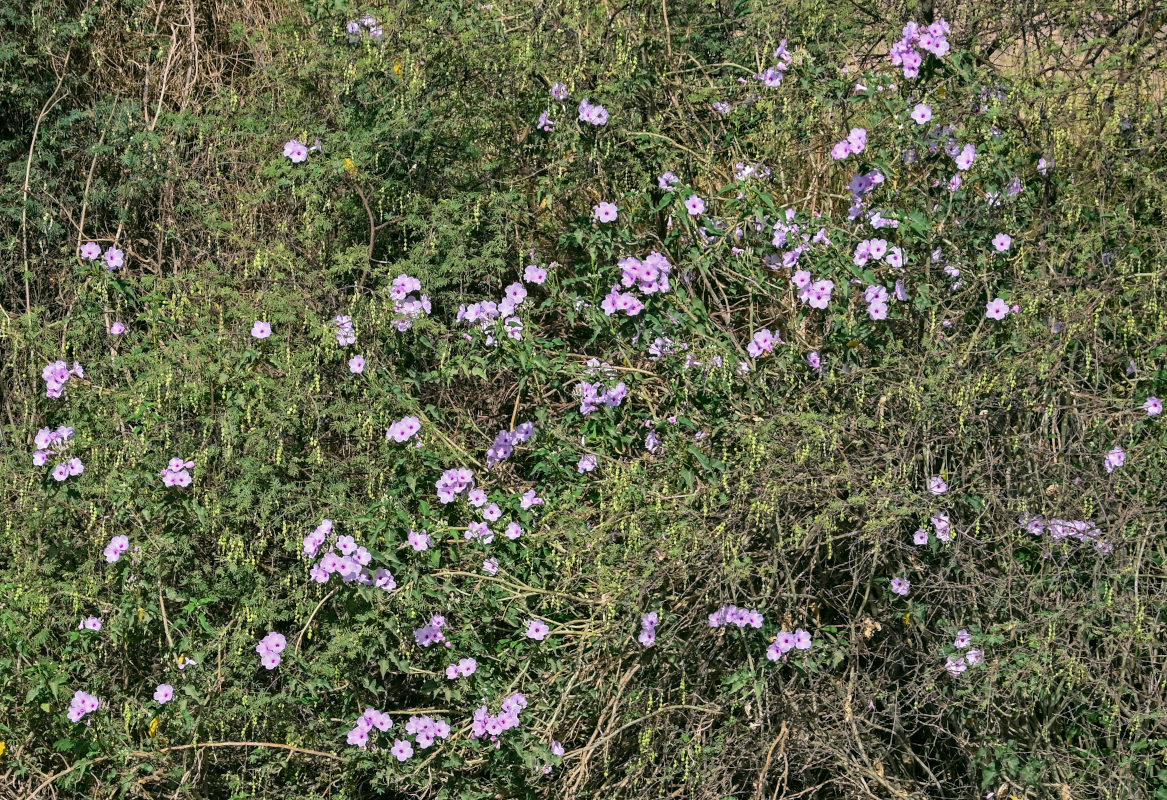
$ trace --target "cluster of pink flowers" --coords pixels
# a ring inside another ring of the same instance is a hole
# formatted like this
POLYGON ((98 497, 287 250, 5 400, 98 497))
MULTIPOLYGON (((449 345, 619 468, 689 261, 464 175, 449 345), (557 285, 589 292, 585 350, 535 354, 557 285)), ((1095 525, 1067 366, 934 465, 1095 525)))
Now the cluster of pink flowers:
POLYGON ((1018 520, 1019 525, 1035 536, 1040 536, 1048 532, 1053 541, 1071 538, 1084 543, 1092 543, 1101 554, 1108 554, 1113 551, 1113 544, 1103 538, 1104 534, 1095 523, 1081 520, 1068 520, 1057 518, 1046 519, 1039 515, 1023 514, 1018 520))
POLYGON ((445 470, 435 484, 439 500, 445 505, 453 501, 457 495, 474 487, 474 476, 471 470, 463 467, 445 470))
POLYGON ((782 39, 773 57, 777 63, 754 75, 754 78, 770 88, 776 88, 780 86, 787 71, 793 63, 793 56, 786 48, 786 39, 782 39))
POLYGON ((767 327, 755 332, 747 347, 747 351, 750 356, 756 359, 764 354, 772 352, 775 344, 781 341, 780 336, 772 332, 767 327))
MULTIPOLYGON (((36 450, 33 455, 33 463, 37 466, 43 466, 47 463, 49 456, 61 454, 68 445, 68 441, 72 437, 74 428, 67 426, 61 426, 55 431, 47 427, 40 429, 35 439, 36 450)), ((59 482, 66 480, 70 476, 81 475, 84 471, 84 466, 79 458, 72 458, 58 463, 52 471, 52 477, 59 482)))
POLYGON ((886 288, 882 285, 872 284, 867 287, 864 294, 864 300, 868 304, 867 311, 870 318, 874 321, 886 319, 889 311, 888 303, 889 299, 889 294, 886 288))
MULTIPOLYGON (((112 272, 124 265, 124 251, 113 246, 109 246, 102 256, 102 260, 105 265, 107 272, 112 272)), ((101 247, 96 243, 91 241, 82 246, 80 252, 81 257, 86 260, 96 260, 101 254, 101 247)))
POLYGON ((74 722, 78 722, 87 715, 95 711, 101 706, 102 702, 99 698, 86 692, 78 690, 75 693, 71 701, 67 716, 70 721, 74 722))
POLYGON ((852 128, 849 132, 848 136, 834 145, 831 151, 831 157, 835 160, 843 160, 852 155, 861 153, 865 150, 867 142, 867 133, 866 129, 860 128, 852 128))
POLYGON ((410 292, 421 292, 420 280, 402 273, 394 280, 390 294, 395 303, 395 317, 392 323, 399 332, 404 332, 411 329, 415 320, 431 313, 432 309, 431 303, 426 295, 414 296, 410 292))
POLYGON ((638 641, 645 647, 650 647, 655 643, 656 637, 656 629, 659 623, 659 616, 658 612, 651 612, 642 616, 641 621, 641 630, 638 636, 638 641))
POLYGON ((601 406, 612 408, 618 407, 627 396, 628 392, 626 384, 621 381, 610 387, 605 387, 602 381, 592 382, 581 381, 578 386, 576 392, 581 401, 580 412, 585 415, 597 410, 601 406))
MULTIPOLYGON (((312 581, 323 584, 328 582, 333 574, 338 574, 346 584, 354 581, 366 585, 371 585, 389 592, 397 588, 396 580, 388 570, 381 568, 371 571, 366 567, 372 561, 372 555, 365 547, 357 545, 354 537, 345 535, 336 537, 310 571, 312 581)), ((326 519, 304 540, 304 555, 314 559, 334 527, 332 520, 326 519)))
POLYGON ((367 32, 368 37, 373 40, 379 40, 383 38, 383 30, 376 18, 370 15, 366 15, 358 19, 348 22, 346 26, 346 30, 350 44, 360 42, 367 32))
POLYGON ((414 630, 415 641, 421 646, 427 648, 438 643, 445 643, 445 647, 451 647, 452 643, 447 641, 442 631, 446 624, 445 616, 439 615, 433 615, 425 626, 414 630))
POLYGON ((622 269, 621 285, 626 288, 635 287, 645 294, 652 294, 660 292, 668 292, 671 288, 669 277, 673 266, 664 255, 656 251, 653 251, 643 259, 630 256, 620 260, 617 265, 622 269))
MULTIPOLYGON (((447 721, 426 716, 411 716, 405 726, 406 733, 415 736, 415 741, 419 748, 426 749, 432 745, 436 739, 446 739, 450 736, 451 728, 447 721)), ((406 760, 397 753, 396 744, 409 744, 405 742, 399 742, 395 744, 394 753, 399 761, 406 760)))
MULTIPOLYGON (((504 288, 504 298, 498 303, 486 300, 469 305, 461 304, 456 320, 471 325, 477 323, 486 334, 486 344, 498 345, 494 332, 495 325, 501 318, 503 334, 508 338, 521 341, 523 326, 521 319, 515 314, 516 310, 527 298, 528 292, 521 282, 516 281, 504 288)), ((545 272, 535 265, 529 265, 527 271, 533 277, 547 278, 545 272), (531 267, 536 267, 533 274, 531 267)))
POLYGON ((865 197, 877 187, 885 182, 885 177, 877 168, 868 173, 855 175, 847 186, 852 195, 852 204, 849 209, 849 219, 853 220, 858 218, 863 212, 865 205, 865 197))
POLYGON ((859 242, 854 253, 853 261, 858 266, 863 267, 870 261, 882 261, 886 255, 886 265, 897 269, 903 266, 903 252, 899 247, 889 246, 887 240, 874 238, 859 242))
POLYGON ((798 297, 801 302, 809 304, 813 308, 826 309, 830 301, 834 286, 833 280, 825 279, 813 281, 811 273, 807 270, 797 270, 790 281, 799 289, 798 297))
POLYGON ((104 549, 103 554, 109 564, 118 561, 123 554, 129 550, 129 540, 127 536, 123 535, 114 535, 104 549))
POLYGON ((947 37, 951 30, 947 22, 942 18, 923 28, 914 22, 909 22, 903 29, 901 39, 890 47, 890 58, 893 65, 902 67, 904 77, 910 79, 917 78, 924 59, 919 50, 929 52, 938 58, 943 58, 951 50, 947 37))
POLYGON ((491 741, 498 741, 499 736, 506 731, 519 726, 519 713, 528 706, 525 695, 516 692, 502 701, 500 713, 496 715, 490 715, 488 706, 484 705, 474 711, 471 729, 471 738, 482 738, 489 735, 491 741))
POLYGON ((286 639, 283 635, 273 631, 268 633, 257 645, 255 649, 260 658, 262 666, 269 670, 276 668, 281 662, 281 654, 286 647, 286 639))
POLYGON ((710 628, 716 628, 731 624, 741 628, 749 626, 755 628, 761 628, 765 618, 759 610, 740 608, 735 605, 725 605, 710 615, 708 620, 710 628))
POLYGON ((393 723, 388 713, 371 708, 367 708, 356 722, 354 727, 347 732, 347 744, 365 749, 368 743, 370 733, 375 729, 384 732, 393 727, 393 723))
POLYGON ((407 416, 399 420, 392 423, 387 432, 387 439, 400 443, 406 442, 420 431, 420 421, 418 417, 412 416, 407 416))
POLYGON ((983 663, 984 655, 980 649, 968 649, 972 642, 972 635, 966 630, 961 629, 957 634, 954 641, 954 647, 958 650, 968 650, 963 656, 947 656, 945 669, 955 677, 965 672, 970 667, 983 663))
POLYGON ((476 672, 477 668, 477 663, 475 659, 470 657, 460 659, 460 660, 447 666, 446 671, 447 680, 455 680, 461 678, 468 677, 476 672))
POLYGON ((580 103, 578 110, 578 119, 582 122, 586 122, 596 126, 605 126, 609 118, 609 114, 605 107, 599 104, 592 104, 588 98, 584 98, 580 103))
POLYGON ((767 650, 767 659, 773 661, 778 661, 785 657, 787 653, 794 649, 801 650, 809 650, 812 646, 812 638, 808 631, 798 627, 793 634, 784 630, 779 632, 774 642, 771 643, 767 650))
POLYGON ((785 220, 779 219, 773 225, 774 234, 771 243, 778 248, 788 248, 782 253, 780 263, 776 256, 766 257, 772 269, 777 269, 779 265, 786 268, 794 268, 804 253, 809 251, 814 244, 829 246, 831 242, 823 226, 813 236, 808 232, 802 231, 801 225, 795 221, 796 213, 794 209, 787 208, 785 212, 785 220))
POLYGON ((166 487, 176 487, 184 488, 191 484, 192 478, 188 470, 194 469, 194 461, 175 457, 170 460, 167 466, 159 473, 166 487))
POLYGON ((42 377, 46 383, 46 398, 58 398, 62 396, 66 384, 71 377, 84 378, 84 371, 79 362, 74 361, 71 370, 65 361, 59 360, 45 366, 42 372, 42 377))
POLYGON ((518 424, 514 431, 500 430, 496 436, 491 446, 486 453, 486 460, 488 469, 500 461, 507 459, 512 455, 515 445, 524 443, 534 436, 536 430, 532 422, 528 421, 518 424))

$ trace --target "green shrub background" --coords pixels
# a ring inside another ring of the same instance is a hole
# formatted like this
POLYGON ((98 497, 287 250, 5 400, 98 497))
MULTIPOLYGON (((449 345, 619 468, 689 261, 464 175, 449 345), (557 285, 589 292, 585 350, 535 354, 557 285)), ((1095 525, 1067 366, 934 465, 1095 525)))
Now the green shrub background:
POLYGON ((0 1, 0 498, 0 795, 76 797, 795 798, 1167 798, 1166 431, 1140 404, 1167 391, 1165 11, 1117 0, 1042 3, 610 2, 381 3, 364 9, 343 0, 0 1), (850 254, 860 237, 845 220, 856 159, 832 163, 829 147, 857 125, 872 137, 862 162, 889 177, 873 197, 902 227, 881 234, 904 247, 909 301, 880 324, 867 320, 850 254), (834 243, 803 262, 837 284, 827 313, 799 305, 784 272, 767 268, 768 232, 735 258, 731 238, 705 231, 655 184, 666 169, 710 202, 710 215, 739 226, 795 207, 804 226, 827 225, 834 243), (432 485, 443 469, 465 465, 499 498, 537 487, 547 504, 524 514, 526 536, 484 547, 461 541, 467 513, 438 503, 432 485), (325 517, 369 547, 398 580, 396 592, 310 581, 300 542, 325 517), (522 341, 466 342, 454 312, 517 281, 531 259, 559 263, 546 287, 529 287, 522 341), (366 706, 388 710, 397 725, 425 708, 450 720, 456 735, 400 765, 384 748, 348 748, 343 734, 366 706), (664 248, 675 265, 675 290, 633 319, 598 312, 622 256, 664 248), (885 56, 908 19, 950 21, 954 50, 907 89, 854 94, 855 82, 906 84, 885 56), (925 130, 904 119, 914 92, 981 154, 958 193, 931 184, 952 176, 951 159, 902 163, 925 130), (622 407, 581 417, 572 392, 590 357, 611 363, 631 390, 622 407), (59 484, 30 462, 37 429, 72 424, 85 474, 59 484), (522 690, 532 703, 498 750, 466 737, 473 708, 522 690), (1096 521, 1115 552, 1030 536, 1016 522, 1022 512, 1096 521), (420 277, 435 313, 404 334, 391 328, 390 282, 401 272, 420 277), (472 679, 446 681, 447 654, 416 647, 411 632, 435 612, 448 615, 454 654, 479 660, 472 679), (517 420, 534 420, 539 435, 490 472, 483 456, 495 433, 517 420), (798 626, 816 637, 810 654, 779 665, 764 658, 774 632, 798 626), (987 661, 955 679, 943 669, 957 629, 971 630, 987 661), (705 618, 725 602, 765 611, 765 629, 710 629, 705 618), (59 357, 86 367, 61 400, 45 399, 41 368, 59 357), (744 377, 734 371, 754 330, 777 329, 785 342, 744 377), (910 536, 942 504, 954 519, 954 542, 914 548, 910 536), (785 38, 796 59, 782 87, 769 91, 751 79, 785 38), (119 241, 128 265, 112 275, 76 256, 80 243, 119 241), (252 647, 270 629, 290 639, 279 670, 260 670, 252 647), (173 455, 196 461, 190 489, 165 491, 157 473, 173 455), (343 24, 366 10, 382 21, 384 41, 349 44, 343 24), (385 441, 387 425, 409 413, 424 420, 418 450, 385 441), (64 717, 78 688, 108 701, 88 728, 64 717), (100 551, 113 534, 127 534, 141 554, 109 566, 100 551), (611 111, 602 129, 575 122, 583 96, 611 111), (657 335, 688 343, 689 351, 653 361, 646 348, 657 335), (641 613, 662 612, 657 645, 635 643, 641 613), (338 348, 328 321, 350 313, 359 343, 338 348), (402 546, 408 529, 427 528, 439 546, 421 554, 402 546), (645 420, 668 418, 659 454, 644 451, 645 420), (300 165, 280 155, 290 138, 324 147, 300 165), (984 318, 985 302, 999 295, 1022 310, 997 323, 984 318), (963 271, 960 291, 928 256, 937 246, 963 271), (619 222, 597 227, 589 216, 600 199, 619 203, 619 222), (735 181, 736 161, 770 166, 767 180, 735 181), (984 200, 1016 176, 1025 191, 997 207, 984 200), (553 625, 543 644, 520 634, 533 615, 553 625), (174 683, 177 698, 161 708, 151 698, 158 682, 174 683), (248 335, 253 319, 270 320, 276 333, 260 343, 248 335), (1120 444, 1128 465, 1107 475, 1103 456, 1120 444), (1002 229, 1016 241, 1004 257, 987 244, 1002 229), (952 488, 937 500, 923 486, 939 473, 952 488), (547 92, 558 79, 572 90, 563 108, 547 92), (76 630, 90 613, 103 617, 100 635, 76 630), (893 576, 911 578, 907 599, 889 593, 893 576), (481 575, 484 555, 500 557, 497 580, 481 575), (599 456, 595 473, 575 471, 585 451, 599 456), (370 362, 362 376, 344 367, 355 352, 370 362), (554 110, 552 132, 534 129, 542 110, 554 110), (821 376, 804 359, 822 352, 821 376))

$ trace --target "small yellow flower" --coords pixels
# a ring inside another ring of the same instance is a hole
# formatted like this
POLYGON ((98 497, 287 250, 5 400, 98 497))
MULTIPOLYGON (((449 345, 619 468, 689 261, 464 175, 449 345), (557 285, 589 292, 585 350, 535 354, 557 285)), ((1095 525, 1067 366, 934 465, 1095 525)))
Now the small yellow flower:
POLYGON ((401 77, 403 73, 403 65, 400 59, 397 59, 394 64, 393 69, 397 76, 401 77))
POLYGON ((1 759, 6 751, 6 741, 0 741, 0 757, 1 759))
POLYGON ((160 719, 156 717, 149 723, 148 734, 151 737, 155 737, 160 721, 160 719))
POLYGON ((351 158, 346 157, 343 160, 344 169, 351 175, 355 176, 357 174, 357 170, 356 166, 354 162, 351 158))
POLYGON ((910 625, 911 613, 910 611, 904 614, 903 619, 905 626, 910 625))

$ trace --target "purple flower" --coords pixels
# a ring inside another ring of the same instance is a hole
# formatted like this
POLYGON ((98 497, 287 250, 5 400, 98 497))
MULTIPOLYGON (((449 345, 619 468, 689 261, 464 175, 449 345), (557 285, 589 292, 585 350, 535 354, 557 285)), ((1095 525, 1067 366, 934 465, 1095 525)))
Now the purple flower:
POLYGON ((414 550, 419 552, 427 550, 432 545, 432 541, 426 530, 418 531, 411 530, 407 537, 408 545, 414 550))
POLYGON ((999 233, 993 238, 992 243, 997 252, 1006 252, 1011 248, 1012 238, 1007 234, 1003 232, 999 233))
POLYGON ((550 629, 546 622, 536 619, 531 619, 528 624, 525 635, 529 638, 539 641, 543 641, 549 633, 550 629))
POLYGON ((972 641, 972 635, 966 630, 962 629, 957 634, 953 645, 958 649, 963 649, 968 648, 972 641))
POLYGON ((655 642, 657 634, 655 630, 651 628, 642 628, 638 636, 638 642, 645 647, 651 647, 655 642))
POLYGON ((173 698, 174 692, 173 686, 169 684, 161 684, 157 686, 153 696, 155 701, 161 704, 165 704, 173 698))
POLYGON ((584 473, 593 471, 597 465, 597 457, 592 454, 586 454, 580 458, 577 464, 577 473, 584 473))
POLYGON ((551 131, 554 126, 554 121, 550 118, 550 111, 544 110, 541 114, 536 124, 536 128, 545 132, 551 131))
POLYGON ((895 594, 903 596, 907 596, 910 590, 910 581, 904 578, 895 578, 891 579, 890 584, 891 591, 895 594))
POLYGON ((62 482, 69 476, 68 465, 64 462, 57 464, 51 474, 55 481, 62 482))
POLYGON ((553 740, 550 749, 552 754, 556 756, 563 756, 565 752, 564 746, 560 742, 553 740))
POLYGON ((523 280, 530 284, 541 285, 547 280, 548 271, 535 264, 528 264, 524 271, 523 280))
POLYGON ((109 331, 109 335, 119 335, 123 334, 126 330, 124 324, 119 321, 115 321, 115 322, 111 324, 109 331))
POLYGON ((346 741, 349 745, 364 748, 367 746, 369 730, 363 724, 359 724, 347 733, 346 741))
POLYGON ((596 126, 602 126, 606 124, 609 118, 608 112, 602 105, 590 103, 589 99, 586 98, 581 101, 578 111, 578 117, 580 121, 589 123, 596 126))
POLYGON ((833 160, 844 160, 852 153, 850 143, 846 140, 842 140, 834 145, 830 153, 833 160))
POLYGON ((486 558, 483 563, 483 572, 489 575, 496 575, 499 570, 499 563, 497 558, 486 558))
POLYGON ((970 169, 977 155, 975 146, 971 144, 966 144, 954 158, 957 169, 963 171, 970 169))
POLYGON ((933 476, 928 481, 927 487, 929 492, 935 495, 939 495, 945 493, 948 488, 947 484, 941 476, 933 476))
POLYGON ((659 188, 665 191, 672 191, 675 185, 680 182, 680 178, 674 173, 670 171, 666 171, 657 177, 659 188))
POLYGON ((818 351, 812 351, 807 354, 806 358, 808 363, 814 370, 821 370, 821 357, 818 351))
POLYGON ((396 757, 399 762, 403 762, 408 759, 413 755, 413 747, 409 741, 397 739, 391 749, 391 753, 396 757))
POLYGON ((270 337, 272 330, 270 323, 263 321, 255 321, 251 330, 251 336, 258 339, 264 339, 270 337))
POLYGON ((101 255, 101 248, 97 243, 91 241, 82 246, 80 250, 80 257, 86 260, 95 260, 101 255))
POLYGON ((308 151, 306 147, 297 140, 289 140, 284 146, 283 155, 288 158, 294 163, 299 163, 307 160, 308 151))
POLYGON ((79 722, 84 716, 97 710, 100 706, 102 702, 99 698, 84 691, 78 690, 75 693, 71 701, 69 710, 67 715, 70 721, 79 722))
POLYGON ((366 362, 362 356, 356 355, 348 361, 348 366, 351 373, 356 374, 364 373, 363 372, 366 362))
POLYGON ((986 316, 991 319, 1000 320, 1004 318, 1010 311, 1009 305, 1002 299, 998 297, 988 303, 986 307, 986 316))
POLYGON ((929 538, 929 534, 925 529, 921 528, 916 531, 913 535, 913 543, 916 545, 927 545, 929 538))
POLYGON ((608 202, 601 202, 593 207, 593 216, 599 223, 608 223, 616 220, 618 216, 618 208, 616 204, 608 202))
POLYGON ((951 656, 948 656, 946 664, 946 670, 955 677, 960 675, 967 669, 967 665, 964 659, 951 656))
POLYGON ((1163 409, 1162 401, 1158 398, 1151 395, 1142 406, 1148 416, 1155 416, 1161 414, 1163 409))
POLYGON ((932 110, 928 105, 921 103, 916 105, 911 113, 911 118, 919 125, 924 125, 932 119, 932 110))
POLYGON ((567 88, 563 82, 555 82, 552 86, 550 92, 551 96, 558 101, 564 101, 568 96, 568 92, 567 88))
POLYGON ((1105 466, 1108 473, 1112 473, 1117 468, 1122 467, 1125 463, 1126 455, 1121 447, 1117 446, 1107 453, 1105 460, 1105 466))
POLYGON ((106 270, 110 272, 114 271, 124 265, 124 254, 122 250, 112 246, 104 252, 103 261, 106 266, 106 270))
POLYGON ((797 628, 794 633, 793 638, 795 648, 801 650, 811 649, 812 644, 812 637, 808 632, 801 628, 797 628))
POLYGON ((521 507, 525 510, 537 505, 541 505, 544 503, 543 499, 539 497, 534 489, 533 489, 523 493, 520 503, 521 507))
POLYGON ((102 628, 102 620, 98 617, 90 616, 80 622, 79 626, 79 630, 87 630, 100 631, 102 628))
POLYGON ((112 563, 118 561, 123 554, 129 549, 129 541, 127 536, 123 535, 115 535, 110 541, 104 550, 104 555, 108 563, 112 563))
POLYGON ((685 202, 685 206, 690 216, 696 216, 704 213, 706 208, 705 202, 702 198, 695 194, 691 194, 685 202))
POLYGON ((420 421, 417 417, 411 416, 407 416, 393 423, 388 430, 387 435, 388 439, 401 443, 407 441, 420 431, 420 421))
POLYGON ((807 287, 807 302, 811 307, 821 309, 826 309, 829 303, 834 285, 832 281, 823 278, 807 287))
POLYGON ((983 651, 979 649, 971 649, 966 653, 964 658, 969 666, 975 666, 983 661, 983 651))

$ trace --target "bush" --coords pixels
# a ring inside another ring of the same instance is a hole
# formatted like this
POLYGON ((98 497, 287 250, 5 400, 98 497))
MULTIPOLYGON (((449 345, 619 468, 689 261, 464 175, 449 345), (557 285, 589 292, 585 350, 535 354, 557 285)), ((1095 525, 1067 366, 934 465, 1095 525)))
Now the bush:
POLYGON ((4 262, 0 325, 5 413, 0 454, 6 509, 0 618, 0 785, 17 796, 362 797, 1167 797, 1162 694, 1166 435, 1152 400, 1167 393, 1163 215, 1162 13, 1100 2, 1076 4, 1064 18, 1005 8, 732 4, 385 4, 130 0, 75 8, 13 0, 0 4, 4 262))

